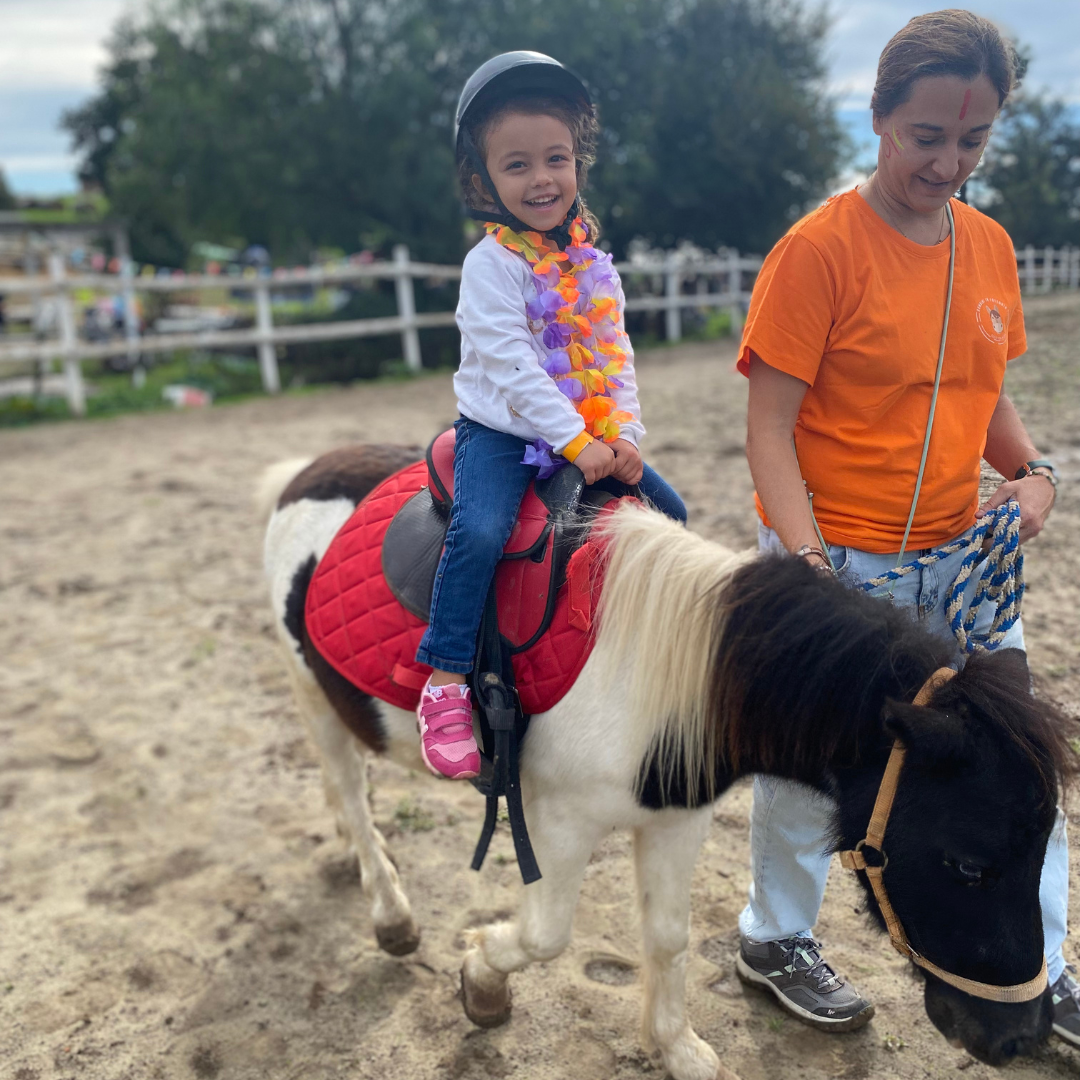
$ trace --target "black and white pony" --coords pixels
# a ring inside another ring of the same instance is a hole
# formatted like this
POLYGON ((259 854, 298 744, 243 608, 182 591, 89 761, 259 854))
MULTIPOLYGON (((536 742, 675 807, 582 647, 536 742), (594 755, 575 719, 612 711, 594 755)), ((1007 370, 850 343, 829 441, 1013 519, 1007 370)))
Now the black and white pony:
MULTIPOLYGON (((835 848, 851 848, 864 836, 890 747, 897 736, 909 748, 889 826, 885 884, 914 948, 941 968, 970 979, 1007 986, 1031 979, 1040 970, 1043 948, 1038 892, 1040 872, 1063 776, 1072 764, 1057 712, 1030 694, 1026 659, 1018 650, 976 655, 924 707, 908 704, 930 674, 953 661, 951 645, 929 635, 903 611, 845 586, 798 560, 731 552, 644 508, 627 506, 607 523, 607 561, 595 649, 574 685, 554 709, 533 718, 520 758, 527 824, 543 877, 523 890, 518 918, 471 931, 462 973, 465 1008, 473 1022, 493 1026, 510 1016, 509 974, 565 950, 583 875, 593 849, 614 827, 631 830, 643 927, 644 1040, 676 1080, 708 1080, 730 1074, 689 1023, 684 1006, 691 876, 713 816, 709 803, 745 773, 766 772, 800 781, 829 794, 838 804, 835 848)), ((358 446, 328 454, 312 463, 283 463, 266 472, 260 497, 269 515, 264 560, 276 619, 300 709, 321 757, 327 797, 357 858, 381 947, 397 955, 415 948, 419 937, 405 893, 368 808, 366 756, 380 754, 420 769, 415 716, 372 699, 345 682, 312 648, 303 623, 304 600, 314 567, 359 501, 382 479, 420 456, 407 448, 358 446)), ((925 973, 925 1009, 943 1034, 991 1064, 1031 1051, 1050 1032, 1051 1007, 1046 995, 1021 1005, 978 1000, 925 973)), ((867 889, 868 908, 882 922, 876 902, 867 889)))

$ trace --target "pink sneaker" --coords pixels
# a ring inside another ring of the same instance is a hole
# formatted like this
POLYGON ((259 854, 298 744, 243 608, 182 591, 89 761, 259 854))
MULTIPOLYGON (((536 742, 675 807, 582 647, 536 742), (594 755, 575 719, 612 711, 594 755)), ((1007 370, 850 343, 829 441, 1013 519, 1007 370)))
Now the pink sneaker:
POLYGON ((432 688, 429 682, 424 688, 417 711, 423 760, 433 774, 451 779, 469 779, 479 775, 481 762, 477 744, 473 735, 471 697, 469 688, 453 684, 432 688))

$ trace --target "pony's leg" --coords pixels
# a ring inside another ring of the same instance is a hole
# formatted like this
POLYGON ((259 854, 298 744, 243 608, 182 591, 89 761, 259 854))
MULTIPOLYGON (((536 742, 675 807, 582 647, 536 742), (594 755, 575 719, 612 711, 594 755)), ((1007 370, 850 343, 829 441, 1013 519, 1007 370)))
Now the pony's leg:
POLYGON ((643 930, 644 966, 643 1041, 649 1050, 659 1049, 668 1073, 677 1080, 717 1080, 734 1075, 721 1065, 714 1050, 695 1034, 685 1014, 685 982, 689 933, 690 887, 696 859, 712 821, 712 808, 708 806, 695 811, 668 810, 657 813, 653 821, 634 830, 635 867, 643 930))
POLYGON ((467 931, 468 950, 462 968, 463 1003, 467 1017, 480 1027, 493 1027, 508 1020, 512 1003, 507 975, 534 962, 552 960, 563 952, 570 940, 573 916, 584 872, 593 850, 609 827, 583 814, 574 814, 564 791, 561 798, 545 797, 532 801, 528 814, 529 835, 543 877, 525 888, 517 919, 467 931))
POLYGON ((293 681, 301 713, 321 759, 323 780, 328 804, 335 813, 339 831, 358 859, 363 893, 370 903, 378 944, 384 951, 396 956, 408 954, 417 948, 421 934, 413 919, 409 902, 400 884, 397 872, 387 855, 386 841, 374 823, 369 805, 366 754, 363 746, 345 726, 313 678, 302 678, 299 674, 293 681))

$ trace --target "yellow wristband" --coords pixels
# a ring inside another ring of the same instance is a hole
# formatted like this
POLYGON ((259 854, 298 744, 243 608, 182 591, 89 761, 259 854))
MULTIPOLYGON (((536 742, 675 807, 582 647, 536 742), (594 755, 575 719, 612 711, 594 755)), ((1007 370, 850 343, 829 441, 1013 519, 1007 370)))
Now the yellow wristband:
POLYGON ((573 462, 586 446, 594 441, 593 437, 586 431, 583 431, 560 451, 560 455, 567 459, 568 461, 573 462))

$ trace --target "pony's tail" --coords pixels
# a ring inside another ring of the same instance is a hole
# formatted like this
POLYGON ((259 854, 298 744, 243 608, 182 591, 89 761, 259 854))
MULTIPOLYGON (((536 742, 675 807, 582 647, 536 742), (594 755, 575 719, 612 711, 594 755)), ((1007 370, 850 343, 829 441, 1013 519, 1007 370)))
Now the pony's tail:
POLYGON ((254 493, 253 499, 260 522, 268 521, 284 491, 295 477, 312 463, 314 459, 309 457, 283 460, 271 465, 264 469, 258 481, 254 493))

